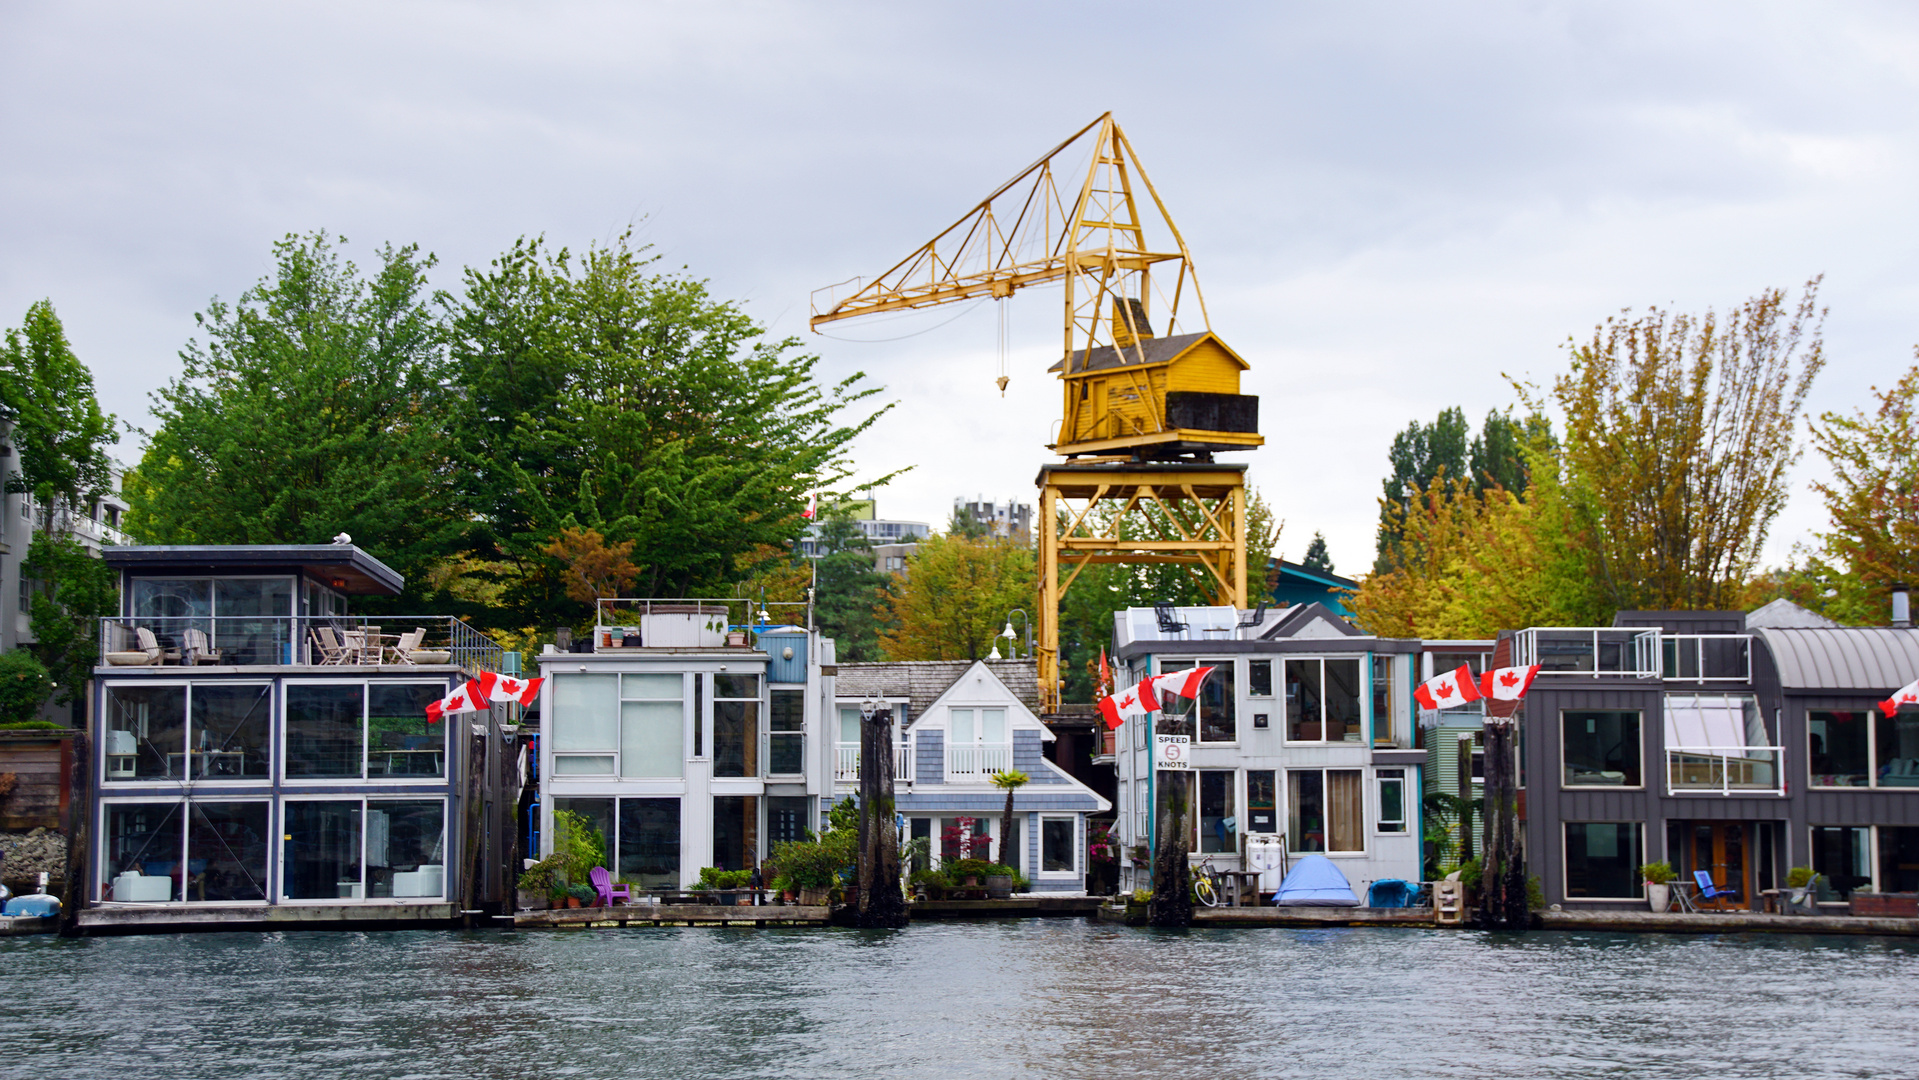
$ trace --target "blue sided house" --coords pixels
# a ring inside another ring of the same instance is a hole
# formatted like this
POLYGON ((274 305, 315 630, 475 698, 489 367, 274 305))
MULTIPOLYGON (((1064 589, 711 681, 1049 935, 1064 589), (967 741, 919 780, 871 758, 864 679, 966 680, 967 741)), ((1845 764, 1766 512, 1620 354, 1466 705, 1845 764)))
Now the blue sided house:
POLYGON ((971 840, 990 840, 990 858, 1015 866, 1037 892, 1076 893, 1085 889, 1087 818, 1111 810, 1111 803, 1046 758, 1045 749, 1056 737, 1038 718, 1036 663, 1030 660, 934 661, 837 665, 836 698, 838 744, 835 762, 835 798, 853 793, 858 780, 858 735, 862 704, 891 707, 897 720, 896 803, 909 837, 928 839, 931 863, 964 856, 971 840), (1001 836, 1005 793, 991 782, 994 774, 1011 768, 1027 774, 1031 781, 1015 791, 1013 834, 1001 836))

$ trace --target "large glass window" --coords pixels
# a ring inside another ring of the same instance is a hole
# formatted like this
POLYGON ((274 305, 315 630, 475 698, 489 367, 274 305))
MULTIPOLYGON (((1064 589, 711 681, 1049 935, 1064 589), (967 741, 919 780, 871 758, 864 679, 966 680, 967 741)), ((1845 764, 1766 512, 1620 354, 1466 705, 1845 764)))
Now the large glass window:
POLYGON ((651 888, 676 888, 680 881, 680 854, 681 804, 679 798, 629 798, 619 800, 619 879, 651 888))
MULTIPOLYGON (((609 797, 555 797, 552 802, 556 815, 563 811, 577 816, 584 820, 587 828, 600 834, 603 844, 599 859, 600 865, 611 868, 615 865, 614 859, 617 837, 616 799, 609 797)), ((563 828, 557 817, 553 847, 558 848, 566 839, 561 835, 563 828)))
POLYGON ((188 810, 187 863, 191 896, 207 901, 265 901, 270 836, 269 805, 266 801, 237 802, 193 801, 188 810))
POLYGON ((1808 753, 1811 784, 1815 786, 1861 787, 1869 785, 1871 774, 1869 739, 1869 715, 1862 711, 1809 711, 1808 716, 1808 753))
POLYGON ((1289 847, 1295 853, 1326 852, 1356 852, 1364 850, 1363 835, 1364 813, 1360 770, 1289 770, 1288 775, 1289 801, 1289 847))
POLYGON ((546 718, 554 757, 554 776, 593 775, 612 775, 615 771, 615 752, 619 747, 620 695, 618 674, 563 674, 554 676, 552 716, 546 718))
POLYGON ((442 899, 446 896, 443 800, 350 799, 317 801, 293 800, 284 803, 285 826, 282 851, 282 895, 288 899, 331 900, 394 899, 442 899))
POLYGON ((1166 662, 1161 665, 1162 673, 1192 669, 1197 666, 1212 666, 1214 670, 1203 683, 1196 701, 1189 704, 1182 699, 1170 698, 1162 703, 1165 712, 1190 712, 1189 720, 1194 724, 1198 742, 1229 743, 1237 741, 1235 665, 1231 658, 1222 659, 1166 662))
POLYGON ((425 707, 446 695, 445 682, 289 683, 286 688, 286 777, 291 778, 339 778, 420 779, 446 776, 446 722, 428 722, 425 707))
POLYGON ((1870 889, 1872 884, 1872 867, 1870 851, 1870 829, 1865 827, 1816 827, 1812 828, 1812 868, 1818 874, 1823 875, 1819 900, 1846 900, 1854 889, 1870 889))
POLYGON ((177 801, 164 803, 108 804, 105 808, 105 873, 108 880, 108 898, 121 903, 161 903, 182 900, 183 866, 184 804, 177 801))
POLYGON ((219 650, 221 663, 246 665, 287 663, 293 586, 291 577, 259 578, 134 578, 130 587, 130 610, 136 624, 151 630, 165 649, 184 649, 186 629, 206 633, 209 647, 219 650))
POLYGON ((1277 783, 1275 770, 1251 770, 1247 772, 1248 804, 1246 831, 1250 833, 1274 833, 1278 831, 1276 811, 1277 805, 1277 783))
POLYGON ((1919 826, 1880 826, 1878 836, 1880 869, 1878 887, 1882 892, 1919 893, 1919 826))
MULTIPOLYGON (((767 842, 769 852, 775 844, 804 840, 809 827, 809 813, 816 800, 808 796, 773 796, 767 798, 767 842)), ((914 819, 922 822, 927 819, 914 819)))
POLYGON ((1372 682, 1371 707, 1374 745, 1410 747, 1409 735, 1405 728, 1406 717, 1401 715, 1405 703, 1399 691, 1398 672, 1401 658, 1390 655, 1373 655, 1371 659, 1372 682))
POLYGON ((1404 769, 1382 769, 1376 771, 1379 794, 1379 811, 1377 827, 1379 832, 1406 832, 1405 793, 1404 769))
POLYGON ((1041 873, 1052 874, 1069 874, 1077 872, 1076 819, 1071 817, 1048 817, 1041 818, 1041 873))
POLYGON ((437 800, 368 800, 365 812, 366 857, 366 893, 371 898, 444 898, 445 892, 444 803, 437 800))
POLYGON ((1285 696, 1287 720, 1287 738, 1292 741, 1319 742, 1356 742, 1361 740, 1361 666, 1359 658, 1329 658, 1325 659, 1294 659, 1285 661, 1285 696))
POLYGON ((282 895, 289 899, 360 899, 364 897, 361 855, 361 799, 332 801, 290 801, 284 804, 282 895))
POLYGON ((1575 898, 1637 898, 1643 895, 1638 867, 1642 865, 1642 823, 1584 823, 1570 822, 1565 824, 1566 897, 1575 898))
POLYGON ((106 899, 121 903, 208 902, 260 902, 266 899, 269 803, 263 801, 197 801, 106 805, 106 899))
POLYGON ((750 868, 756 863, 758 854, 758 796, 715 796, 713 800, 714 816, 713 866, 723 870, 737 871, 750 868))
POLYGON ((1607 786, 1642 787, 1641 756, 1641 714, 1637 711, 1611 710, 1570 710, 1562 713, 1564 786, 1607 786))
POLYGON ((1919 710, 1905 707, 1890 717, 1875 713, 1877 736, 1875 741, 1876 763, 1875 775, 1877 787, 1919 787, 1919 710))
POLYGON ((620 776, 632 778, 659 777, 679 777, 683 775, 685 722, 683 676, 679 673, 629 674, 621 676, 620 776))
POLYGON ((1197 850, 1203 853, 1230 853, 1236 851, 1238 824, 1235 805, 1235 772, 1223 770, 1202 770, 1197 773, 1199 798, 1197 850))
POLYGON ((989 775, 1012 767, 1012 757, 1006 710, 1002 708, 979 709, 956 708, 949 710, 946 750, 948 772, 957 775, 989 775))
POLYGON ((196 779, 229 779, 266 778, 269 774, 272 687, 267 684, 199 684, 192 685, 187 759, 191 762, 190 775, 196 779))
POLYGON ((714 726, 714 777, 753 777, 759 775, 760 725, 760 676, 719 674, 714 676, 713 722, 714 726))
POLYGON ((184 779, 184 774, 174 771, 180 767, 186 743, 186 686, 145 686, 118 684, 107 687, 104 741, 107 780, 184 779))
POLYGON ((768 755, 768 774, 773 775, 790 775, 804 773, 804 691, 795 689, 775 689, 770 692, 768 755))

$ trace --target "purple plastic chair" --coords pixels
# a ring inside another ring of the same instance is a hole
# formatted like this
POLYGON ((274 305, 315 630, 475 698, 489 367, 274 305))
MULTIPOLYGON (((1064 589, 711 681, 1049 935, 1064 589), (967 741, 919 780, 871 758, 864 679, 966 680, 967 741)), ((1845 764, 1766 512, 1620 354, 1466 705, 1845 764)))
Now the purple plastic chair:
POLYGON ((605 867, 596 866, 589 871, 589 879, 597 894, 598 907, 612 907, 615 900, 623 900, 630 904, 633 899, 628 885, 614 885, 611 881, 611 875, 605 867))

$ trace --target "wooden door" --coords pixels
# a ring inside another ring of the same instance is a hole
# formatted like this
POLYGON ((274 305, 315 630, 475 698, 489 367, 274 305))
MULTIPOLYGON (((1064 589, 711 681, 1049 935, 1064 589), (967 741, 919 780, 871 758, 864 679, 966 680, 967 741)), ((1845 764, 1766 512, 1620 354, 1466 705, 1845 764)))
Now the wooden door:
MULTIPOLYGON (((1749 843, 1750 830, 1745 823, 1697 823, 1692 828, 1688 870, 1710 870, 1714 885, 1737 895, 1707 900, 1700 896, 1696 901, 1702 910, 1742 910, 1747 908, 1751 893, 1749 843)), ((1691 887, 1695 882, 1688 880, 1686 884, 1691 887)))

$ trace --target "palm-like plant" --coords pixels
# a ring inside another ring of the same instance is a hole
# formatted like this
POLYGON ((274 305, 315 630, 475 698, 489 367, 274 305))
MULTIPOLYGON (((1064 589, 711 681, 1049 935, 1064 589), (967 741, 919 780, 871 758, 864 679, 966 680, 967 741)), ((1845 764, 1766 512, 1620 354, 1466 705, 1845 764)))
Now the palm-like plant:
POLYGON ((1014 818, 1014 796, 1017 788, 1030 782, 1030 775, 1017 770, 1009 769, 995 772, 991 778, 994 785, 1006 791, 1006 800, 1002 817, 1000 863, 1018 869, 1012 860, 1013 854, 1006 849, 1012 835, 1012 825, 1014 818))

